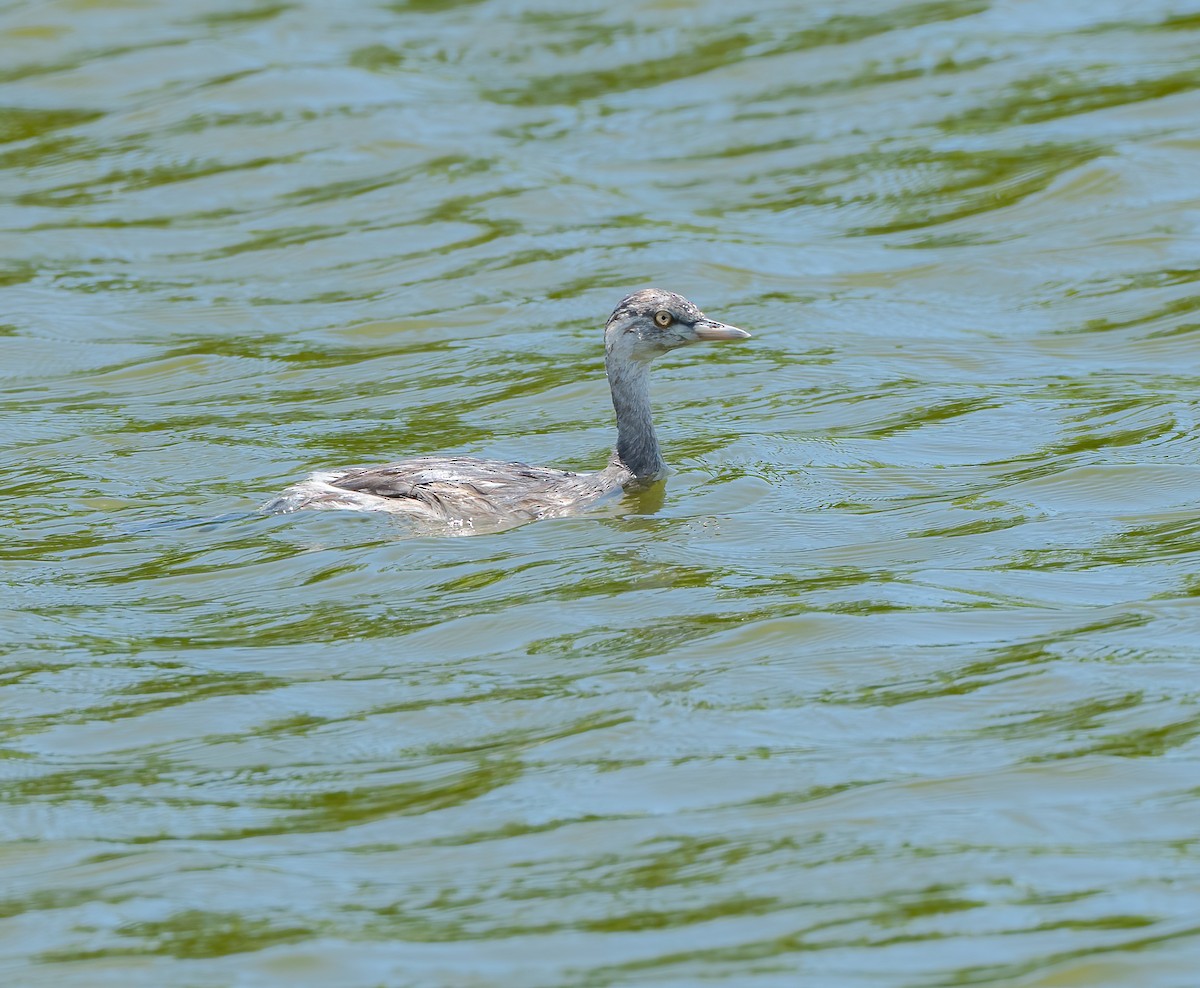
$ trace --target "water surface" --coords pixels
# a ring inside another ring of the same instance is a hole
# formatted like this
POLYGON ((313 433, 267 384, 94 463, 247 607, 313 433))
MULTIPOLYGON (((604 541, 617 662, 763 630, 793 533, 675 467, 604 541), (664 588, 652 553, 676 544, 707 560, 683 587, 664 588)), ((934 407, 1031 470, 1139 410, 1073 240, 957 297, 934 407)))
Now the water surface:
POLYGON ((1200 7, 1177 2, 678 2, 112 3, 65 1, 0 5, 0 366, 4 476, 0 973, 19 986, 434 985, 1188 986, 1200 967, 1199 607, 1200 7), (464 539, 402 538, 387 519, 337 512, 263 518, 255 506, 311 469, 456 451, 585 469, 602 466, 613 439, 599 328, 620 296, 648 283, 682 292, 755 339, 667 356, 655 370, 656 417, 672 475, 665 487, 574 517, 464 539))

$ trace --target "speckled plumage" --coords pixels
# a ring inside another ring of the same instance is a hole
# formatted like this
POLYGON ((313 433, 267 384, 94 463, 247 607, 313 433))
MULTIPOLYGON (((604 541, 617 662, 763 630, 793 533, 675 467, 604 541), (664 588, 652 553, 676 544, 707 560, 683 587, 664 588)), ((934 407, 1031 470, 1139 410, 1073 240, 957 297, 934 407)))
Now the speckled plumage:
POLYGON ((578 473, 520 463, 461 456, 421 456, 385 465, 316 473, 263 505, 265 512, 282 513, 311 508, 385 511, 465 530, 570 514, 590 505, 608 493, 632 484, 653 482, 665 471, 651 419, 648 376, 650 362, 663 352, 704 340, 728 340, 749 337, 744 331, 707 319, 693 303, 671 292, 648 288, 623 298, 605 326, 606 367, 618 426, 617 448, 603 471, 578 473))

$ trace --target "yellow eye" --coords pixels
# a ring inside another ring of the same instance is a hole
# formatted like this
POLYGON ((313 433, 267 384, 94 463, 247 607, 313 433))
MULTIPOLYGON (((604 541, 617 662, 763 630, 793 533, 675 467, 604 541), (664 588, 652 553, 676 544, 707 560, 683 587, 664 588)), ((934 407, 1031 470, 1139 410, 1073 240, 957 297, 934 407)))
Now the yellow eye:
POLYGON ((660 310, 654 315, 654 320, 657 325, 662 328, 665 328, 671 324, 673 320, 672 314, 665 310, 660 310))

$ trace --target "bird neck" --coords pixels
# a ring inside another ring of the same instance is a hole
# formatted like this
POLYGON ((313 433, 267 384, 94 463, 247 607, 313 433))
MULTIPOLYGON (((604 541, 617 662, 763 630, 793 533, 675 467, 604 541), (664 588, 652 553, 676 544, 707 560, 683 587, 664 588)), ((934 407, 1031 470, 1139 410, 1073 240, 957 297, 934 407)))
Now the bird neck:
POLYGON ((643 361, 615 360, 610 353, 606 361, 606 370, 610 385, 618 432, 617 453, 620 460, 638 480, 651 480, 663 473, 666 467, 661 455, 652 422, 649 388, 649 364, 643 361))

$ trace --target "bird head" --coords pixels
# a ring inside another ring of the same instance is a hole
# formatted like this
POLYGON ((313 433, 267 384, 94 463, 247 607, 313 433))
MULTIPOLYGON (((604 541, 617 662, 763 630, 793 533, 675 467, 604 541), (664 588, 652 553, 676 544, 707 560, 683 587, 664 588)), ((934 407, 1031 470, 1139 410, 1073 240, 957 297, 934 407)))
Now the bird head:
POLYGON ((738 328, 707 318, 696 305, 678 294, 658 289, 646 289, 627 296, 618 305, 608 320, 605 330, 606 355, 611 359, 618 358, 647 363, 663 353, 698 342, 723 341, 748 338, 750 334, 738 328))

